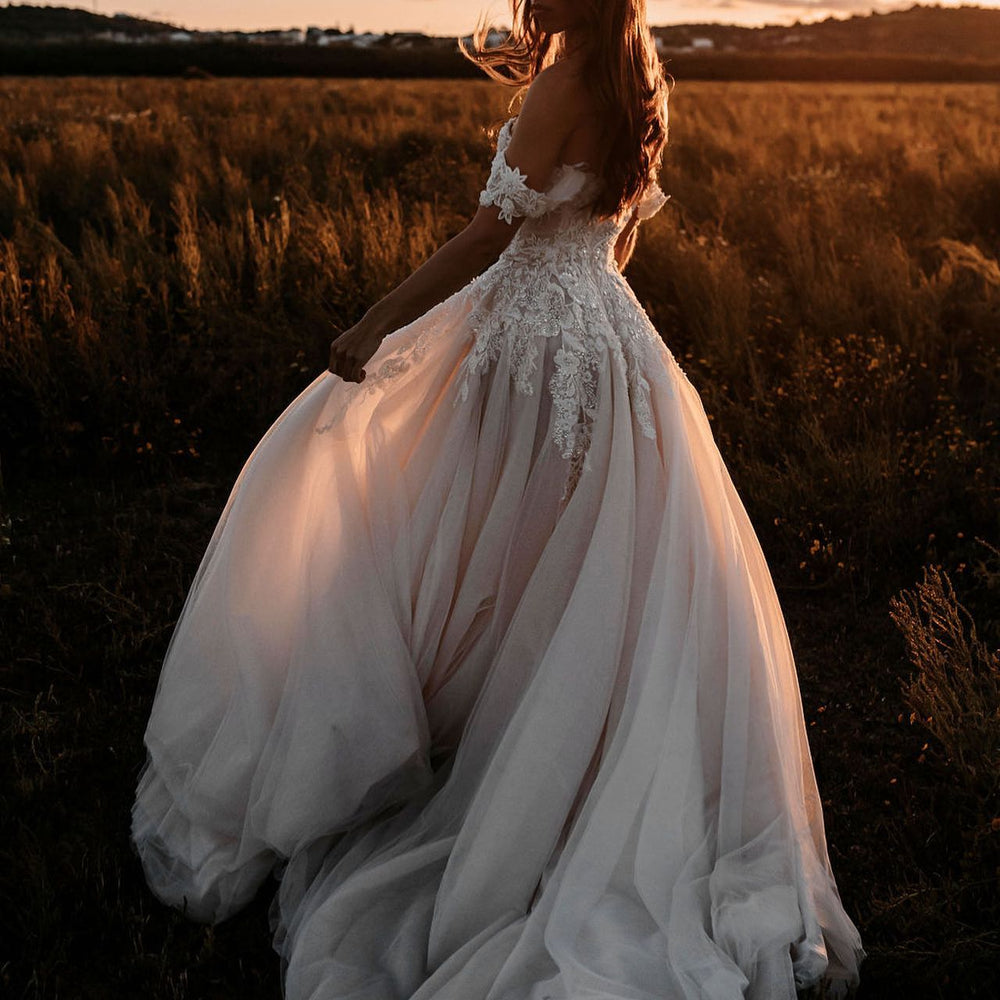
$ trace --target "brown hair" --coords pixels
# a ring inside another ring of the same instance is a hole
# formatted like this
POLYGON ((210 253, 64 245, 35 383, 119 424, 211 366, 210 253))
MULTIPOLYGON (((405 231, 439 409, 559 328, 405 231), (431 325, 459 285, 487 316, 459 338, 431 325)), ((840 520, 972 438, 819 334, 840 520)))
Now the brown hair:
MULTIPOLYGON (((592 208, 595 214, 607 217, 617 215, 640 194, 649 182, 656 179, 668 133, 667 114, 668 86, 646 17, 645 0, 578 0, 589 26, 590 41, 582 73, 611 127, 608 145, 599 171, 605 183, 592 208)), ((562 55, 562 38, 543 31, 532 14, 533 0, 512 0, 512 26, 506 39, 497 46, 485 47, 490 27, 482 18, 471 36, 471 51, 460 38, 460 51, 494 80, 520 88, 512 103, 541 71, 562 55)))

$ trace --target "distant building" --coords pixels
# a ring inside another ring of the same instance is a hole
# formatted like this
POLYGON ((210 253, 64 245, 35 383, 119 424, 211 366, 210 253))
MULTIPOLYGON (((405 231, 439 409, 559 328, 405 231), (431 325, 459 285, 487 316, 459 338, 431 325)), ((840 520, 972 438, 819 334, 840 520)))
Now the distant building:
POLYGON ((659 53, 668 52, 680 53, 701 52, 712 50, 716 47, 713 38, 701 36, 689 37, 682 33, 674 35, 672 41, 668 42, 662 35, 654 35, 656 48, 659 53))
MULTIPOLYGON (((484 48, 493 48, 505 42, 509 35, 509 31, 505 29, 490 28, 484 40, 484 48)), ((472 35, 465 35, 460 38, 467 46, 471 47, 472 43, 472 35)), ((453 39, 449 38, 445 41, 452 43, 453 39)))
POLYGON ((91 36, 96 40, 118 44, 129 44, 148 41, 150 36, 136 36, 123 31, 103 31, 95 33, 91 36))
POLYGON ((252 33, 247 35, 247 40, 259 44, 303 44, 306 39, 306 32, 301 29, 292 29, 288 30, 269 30, 252 33))
POLYGON ((391 35, 388 39, 388 43, 392 48, 403 49, 410 49, 427 45, 429 40, 426 35, 416 32, 402 32, 391 35))
POLYGON ((368 32, 366 33, 351 35, 351 44, 360 48, 367 48, 379 43, 385 38, 385 34, 368 32))

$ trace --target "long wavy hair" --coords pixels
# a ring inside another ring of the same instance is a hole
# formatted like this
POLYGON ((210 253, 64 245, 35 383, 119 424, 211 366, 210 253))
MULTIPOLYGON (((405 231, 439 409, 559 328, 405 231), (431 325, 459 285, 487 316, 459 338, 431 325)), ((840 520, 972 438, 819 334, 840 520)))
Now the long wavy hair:
MULTIPOLYGON (((609 137, 601 163, 593 165, 605 182, 591 209, 596 216, 611 217, 626 209, 658 173, 668 135, 668 85, 646 18, 646 0, 577 0, 590 34, 582 75, 609 125, 609 137)), ((471 46, 459 39, 460 51, 493 79, 519 89, 510 102, 512 109, 537 74, 563 56, 563 35, 544 32, 533 15, 533 0, 512 0, 512 28, 501 44, 486 47, 491 26, 482 16, 471 36, 471 46)))

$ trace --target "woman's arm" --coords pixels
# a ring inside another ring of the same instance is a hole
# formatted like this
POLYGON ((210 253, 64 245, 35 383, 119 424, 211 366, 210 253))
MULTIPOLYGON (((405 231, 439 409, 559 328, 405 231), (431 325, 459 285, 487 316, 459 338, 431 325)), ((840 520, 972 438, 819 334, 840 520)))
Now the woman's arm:
POLYGON ((512 225, 499 220, 495 209, 481 207, 467 226, 444 244, 414 272, 386 296, 370 307, 359 322, 341 334, 332 342, 328 370, 348 381, 359 382, 363 380, 362 366, 371 358, 386 335, 404 326, 464 286, 494 262, 512 238, 521 220, 512 225))
POLYGON ((661 189, 658 182, 654 181, 647 185, 634 208, 628 222, 616 240, 614 254, 619 272, 623 272, 634 251, 639 223, 657 214, 669 198, 661 189))
POLYGON ((619 272, 623 272, 634 251, 639 223, 657 214, 669 198, 661 189, 657 181, 648 184, 635 206, 627 224, 617 238, 614 253, 619 272))
POLYGON ((614 255, 619 272, 623 272, 633 253, 635 247, 639 220, 637 210, 633 210, 628 222, 617 238, 614 249, 614 255))
MULTIPOLYGON (((347 381, 360 382, 364 377, 363 366, 374 354, 385 336, 411 322, 464 286, 494 262, 512 239, 524 218, 515 216, 509 224, 501 218, 496 206, 480 207, 468 225, 440 248, 396 288, 370 308, 360 322, 337 337, 331 344, 329 370, 347 381)), ((527 185, 543 191, 559 162, 559 155, 573 119, 566 112, 567 103, 572 97, 565 76, 553 73, 551 66, 533 81, 525 98, 506 152, 506 162, 525 176, 527 185)))

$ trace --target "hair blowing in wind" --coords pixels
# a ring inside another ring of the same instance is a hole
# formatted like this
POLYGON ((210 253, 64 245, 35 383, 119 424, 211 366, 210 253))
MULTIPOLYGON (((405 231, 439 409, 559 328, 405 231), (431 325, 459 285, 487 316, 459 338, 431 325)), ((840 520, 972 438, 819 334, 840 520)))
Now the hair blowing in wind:
MULTIPOLYGON (((594 214, 613 217, 634 201, 649 181, 656 179, 668 135, 668 84, 646 20, 646 0, 579 0, 578 6, 586 26, 588 42, 582 76, 588 83, 609 127, 602 162, 593 165, 605 183, 593 207, 594 214)), ((505 41, 488 48, 486 42, 491 26, 483 16, 472 33, 471 46, 459 39, 460 51, 494 80, 523 89, 544 69, 558 59, 563 52, 563 34, 546 32, 534 14, 535 0, 512 0, 512 25, 505 41)))

